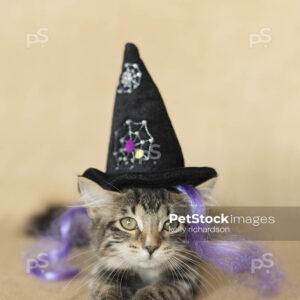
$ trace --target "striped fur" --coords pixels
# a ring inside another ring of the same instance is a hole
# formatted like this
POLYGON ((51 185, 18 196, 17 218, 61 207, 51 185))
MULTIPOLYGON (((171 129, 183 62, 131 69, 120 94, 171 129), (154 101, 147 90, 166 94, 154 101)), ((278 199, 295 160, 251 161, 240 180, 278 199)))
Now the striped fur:
POLYGON ((166 189, 130 189, 124 190, 119 193, 106 191, 94 185, 85 178, 79 185, 82 192, 84 189, 85 201, 93 219, 92 234, 92 246, 96 257, 96 261, 90 282, 91 299, 96 300, 119 300, 123 299, 144 300, 150 299, 159 300, 190 300, 195 298, 200 287, 199 271, 203 268, 203 264, 199 257, 187 247, 186 239, 187 225, 182 223, 176 232, 170 232, 163 229, 164 222, 166 222, 170 213, 175 213, 179 215, 185 215, 190 213, 189 200, 182 194, 173 192, 166 189), (131 231, 124 229, 119 222, 123 217, 131 217, 137 221, 138 227, 131 231), (148 248, 153 246, 155 250, 151 255, 148 248), (104 197, 103 193, 111 193, 104 197), (107 200, 100 202, 103 197, 107 200))

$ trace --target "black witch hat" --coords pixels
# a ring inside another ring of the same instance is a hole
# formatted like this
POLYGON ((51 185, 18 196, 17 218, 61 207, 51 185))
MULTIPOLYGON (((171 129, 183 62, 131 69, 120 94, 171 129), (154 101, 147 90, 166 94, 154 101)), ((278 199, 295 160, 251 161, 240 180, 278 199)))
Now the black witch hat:
POLYGON ((106 173, 93 168, 86 170, 83 176, 96 182, 105 189, 118 190, 123 187, 173 187, 177 185, 189 184, 195 186, 218 175, 213 168, 205 167, 184 167, 184 161, 180 145, 175 133, 158 89, 152 79, 139 55, 137 47, 132 44, 126 44, 122 71, 117 89, 108 156, 106 173))

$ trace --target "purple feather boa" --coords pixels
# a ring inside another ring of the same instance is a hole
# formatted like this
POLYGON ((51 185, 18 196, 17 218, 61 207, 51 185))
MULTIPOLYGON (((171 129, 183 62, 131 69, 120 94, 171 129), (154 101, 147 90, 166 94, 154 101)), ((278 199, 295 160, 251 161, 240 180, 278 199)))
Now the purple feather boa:
MULTIPOLYGON (((276 264, 266 270, 262 268, 253 273, 251 271, 251 264, 252 260, 262 257, 265 250, 252 242, 239 240, 240 241, 211 241, 205 240, 204 236, 198 231, 189 230, 187 239, 189 245, 199 256, 224 272, 235 275, 241 283, 252 288, 256 289, 259 294, 263 296, 270 296, 277 295, 280 291, 281 286, 284 280, 284 276, 276 264)), ((41 258, 36 253, 41 254, 41 250, 37 251, 38 247, 33 247, 29 252, 26 261, 33 261, 34 263, 32 267, 26 263, 27 272, 42 280, 51 281, 55 281, 69 278, 75 276, 81 269, 73 268, 63 264, 72 250, 72 245, 76 245, 76 232, 81 232, 80 236, 82 237, 82 232, 86 232, 90 224, 90 220, 87 214, 86 208, 80 207, 75 207, 67 210, 60 220, 60 244, 53 246, 53 241, 42 242, 43 246, 47 245, 47 264, 45 265, 45 257, 41 258), (76 221, 80 215, 80 222, 76 221), (85 230, 81 231, 84 226, 85 230)), ((206 215, 206 207, 199 191, 191 186, 177 186, 177 189, 189 197, 191 205, 192 214, 197 214, 206 215)), ((204 224, 191 224, 191 227, 208 226, 204 224)), ((88 243, 89 239, 88 237, 84 240, 88 243)))

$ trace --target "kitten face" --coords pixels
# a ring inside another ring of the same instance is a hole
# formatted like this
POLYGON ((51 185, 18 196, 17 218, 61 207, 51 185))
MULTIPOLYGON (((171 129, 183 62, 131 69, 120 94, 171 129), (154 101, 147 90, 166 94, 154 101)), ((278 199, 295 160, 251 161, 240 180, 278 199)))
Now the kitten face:
POLYGON ((132 266, 144 268, 153 268, 166 265, 173 254, 181 248, 183 249, 185 245, 185 229, 183 224, 177 223, 169 224, 169 213, 175 213, 181 215, 188 211, 189 206, 181 195, 173 194, 165 190, 153 190, 140 189, 128 191, 124 197, 115 222, 113 226, 119 232, 116 237, 123 236, 122 243, 116 243, 114 249, 118 256, 132 266))
MULTIPOLYGON (((93 188, 99 189, 98 193, 90 188, 89 194, 93 195, 90 207, 90 213, 93 219, 93 225, 92 240, 98 256, 104 258, 105 256, 105 264, 111 267, 120 268, 143 268, 141 269, 165 268, 170 267, 169 263, 172 256, 176 253, 183 252, 186 247, 186 229, 185 224, 175 223, 169 224, 169 214, 185 215, 190 212, 189 201, 185 195, 171 192, 165 189, 129 189, 120 193, 111 192, 102 190, 100 187, 93 185, 93 188), (103 194, 106 194, 106 201, 105 198, 103 194), (108 192, 111 196, 107 196, 108 192)), ((87 190, 86 186, 82 188, 87 190)))

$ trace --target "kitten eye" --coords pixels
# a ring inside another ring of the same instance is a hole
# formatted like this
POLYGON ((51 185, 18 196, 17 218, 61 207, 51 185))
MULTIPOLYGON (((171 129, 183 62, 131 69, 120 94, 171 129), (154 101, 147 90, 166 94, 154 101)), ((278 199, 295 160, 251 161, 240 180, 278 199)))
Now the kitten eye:
POLYGON ((179 226, 179 222, 177 221, 173 221, 172 224, 169 220, 165 222, 163 228, 164 230, 169 231, 173 231, 179 226))
POLYGON ((134 218, 126 217, 122 219, 121 218, 120 223, 121 225, 124 229, 129 230, 133 230, 137 228, 137 222, 134 218))

